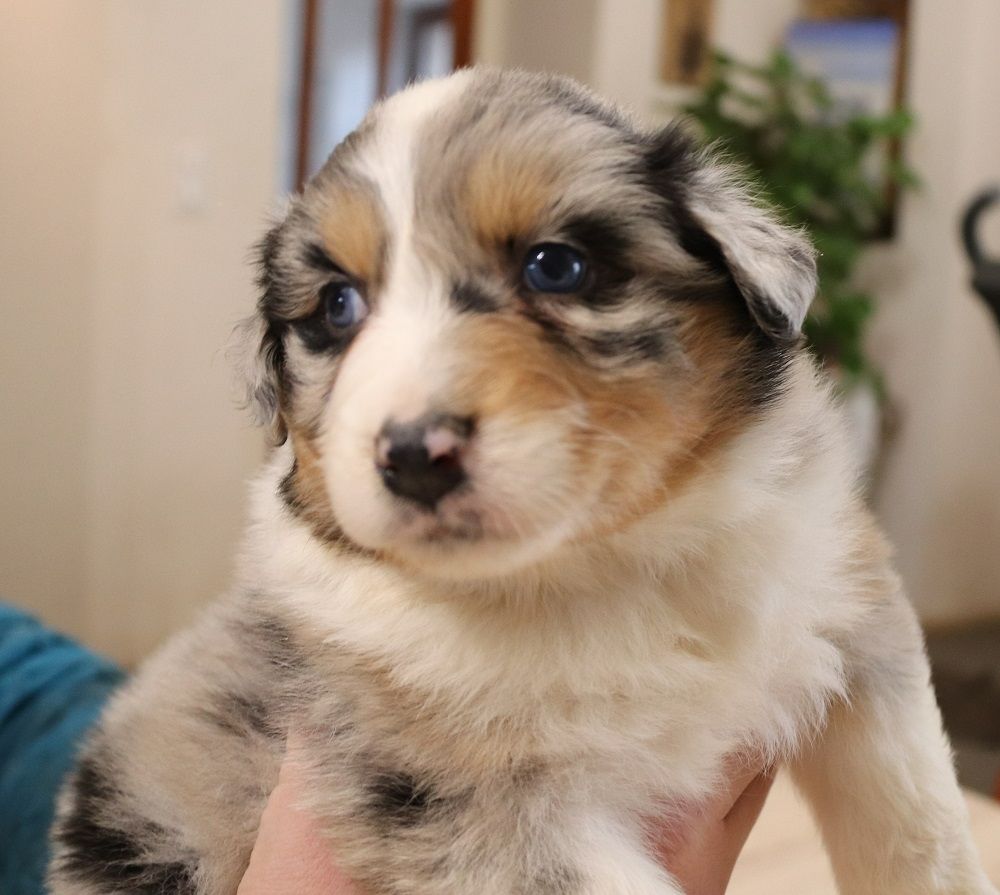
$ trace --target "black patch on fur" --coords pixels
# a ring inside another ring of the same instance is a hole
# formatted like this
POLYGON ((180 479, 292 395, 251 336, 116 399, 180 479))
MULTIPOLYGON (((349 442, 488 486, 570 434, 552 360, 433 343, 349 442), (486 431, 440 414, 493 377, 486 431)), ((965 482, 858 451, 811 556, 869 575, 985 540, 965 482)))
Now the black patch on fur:
POLYGON ((628 300, 624 290, 635 274, 629 256, 631 244, 624 232, 620 219, 609 215, 587 214, 571 218, 560 230, 569 241, 584 251, 590 266, 590 281, 581 293, 581 297, 589 304, 598 307, 612 306, 628 300))
POLYGON ((268 321, 277 323, 287 321, 283 299, 285 291, 284 284, 285 277, 278 264, 279 255, 284 235, 284 224, 279 224, 268 231, 258 244, 256 252, 257 262, 257 284, 260 291, 257 307, 268 321))
POLYGON ((275 421, 274 428, 275 439, 278 444, 284 443, 287 433, 280 415, 284 397, 288 390, 284 341, 286 325, 275 313, 281 303, 278 273, 276 267, 282 236, 282 226, 278 225, 269 230, 257 246, 257 283, 260 293, 257 305, 259 314, 263 317, 265 325, 258 351, 260 361, 265 371, 263 384, 256 388, 251 398, 257 409, 257 414, 262 422, 269 416, 275 421))
POLYGON ((343 272, 321 246, 315 243, 310 243, 305 247, 302 257, 303 263, 321 272, 343 274, 343 272))
POLYGON ((465 281, 455 285, 452 290, 451 297, 452 304, 462 313, 488 313, 498 311, 499 303, 483 289, 471 282, 465 281))
POLYGON ((298 468, 298 463, 297 459, 293 459, 292 465, 288 472, 284 475, 279 484, 278 489, 279 496, 285 504, 294 515, 299 516, 304 512, 305 508, 300 499, 295 484, 295 479, 298 468))
POLYGON ((148 895, 195 895, 196 890, 193 875, 193 862, 158 862, 149 858, 150 849, 147 845, 166 838, 167 830, 148 821, 133 820, 135 832, 123 830, 109 822, 109 818, 121 818, 123 810, 115 790, 92 756, 85 756, 80 762, 72 782, 73 808, 57 828, 55 837, 64 850, 58 869, 73 880, 103 891, 118 891, 148 895))
POLYGON ((748 304, 755 309, 755 319, 762 330, 773 338, 779 340, 788 341, 787 336, 780 335, 790 331, 789 320, 768 298, 748 289, 744 288, 741 292, 748 304))
MULTIPOLYGON (((714 300, 723 300, 731 310, 734 330, 750 341, 747 361, 734 374, 734 386, 741 390, 751 407, 762 409, 772 405, 784 392, 788 368, 801 342, 774 339, 767 334, 749 310, 751 300, 758 311, 771 306, 743 293, 734 278, 720 243, 698 223, 690 211, 687 202, 688 185, 699 164, 698 149, 690 136, 675 126, 669 126, 647 141, 639 174, 641 179, 665 204, 665 222, 685 251, 700 261, 719 278, 714 300)), ((704 290, 689 290, 693 300, 711 300, 704 290)), ((682 299, 685 289, 669 295, 674 300, 682 299)), ((785 328, 787 322, 775 320, 778 330, 785 328)))
POLYGON ((586 336, 585 343, 588 349, 604 358, 619 358, 623 360, 654 361, 661 360, 668 351, 664 334, 655 330, 635 330, 633 331, 608 331, 586 336))
POLYGON ((654 135, 646 149, 639 177, 664 201, 668 215, 668 223, 682 248, 717 273, 731 279, 731 273, 720 244, 694 218, 687 205, 688 184, 698 165, 696 147, 691 137, 675 126, 669 126, 654 135))
MULTIPOLYGON (((279 674, 298 669, 304 661, 291 628, 283 620, 268 612, 261 612, 246 619, 240 619, 238 626, 242 639, 249 640, 248 651, 252 654, 262 656, 270 667, 279 674)), ((251 599, 256 603, 271 598, 263 594, 251 593, 251 599)))
POLYGON ((749 343, 743 364, 733 371, 733 385, 752 409, 765 410, 777 402, 787 391, 787 374, 792 361, 800 349, 798 345, 775 341, 758 326, 742 298, 737 297, 729 302, 733 309, 734 328, 749 343))
POLYGON ((562 350, 570 352, 579 357, 580 353, 563 324, 544 313, 543 309, 527 304, 521 310, 522 314, 538 326, 544 338, 551 344, 562 350))
POLYGON ((689 254, 701 261, 713 271, 731 280, 732 276, 727 260, 719 242, 698 224, 690 213, 686 205, 682 203, 674 207, 673 217, 675 233, 682 248, 689 254))
POLYGON ((751 362, 743 366, 740 372, 741 380, 749 404, 756 409, 765 409, 776 403, 787 391, 787 376, 791 363, 797 352, 795 347, 785 344, 776 343, 759 330, 754 329, 756 343, 751 362))
POLYGON ((610 260, 619 261, 625 257, 630 243, 621 231, 620 219, 616 217, 599 215, 595 213, 578 215, 568 220, 562 229, 568 237, 592 253, 605 256, 610 260))
POLYGON ((280 408, 282 391, 287 385, 286 377, 285 350, 283 335, 285 326, 270 320, 265 330, 260 347, 261 358, 263 362, 274 387, 274 408, 276 412, 280 408))
POLYGON ((368 786, 369 806, 376 820, 383 826, 408 828, 420 823, 439 800, 435 799, 429 787, 419 785, 411 775, 403 772, 382 772, 374 775, 368 786))
POLYGON ((281 732, 272 719, 263 700, 258 696, 223 691, 216 694, 212 705, 202 710, 203 716, 216 727, 234 736, 242 738, 257 736, 269 738, 279 737, 281 732))

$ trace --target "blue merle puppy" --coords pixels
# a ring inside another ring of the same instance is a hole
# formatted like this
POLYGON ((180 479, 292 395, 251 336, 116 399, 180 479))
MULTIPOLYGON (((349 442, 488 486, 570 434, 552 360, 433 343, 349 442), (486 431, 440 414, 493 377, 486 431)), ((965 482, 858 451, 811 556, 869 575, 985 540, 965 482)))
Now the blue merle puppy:
POLYGON ((53 895, 233 895, 243 874, 290 732, 301 745, 308 801, 343 869, 370 895, 678 895, 680 888, 652 857, 644 820, 711 797, 725 755, 787 764, 817 813, 842 892, 854 895, 996 895, 979 867, 932 692, 919 629, 894 575, 882 537, 857 495, 839 411, 802 345, 801 326, 817 282, 811 246, 752 201, 736 176, 673 128, 652 134, 570 81, 515 72, 470 70, 413 87, 378 105, 300 194, 261 245, 261 301, 246 329, 250 399, 277 443, 256 484, 237 584, 229 595, 151 660, 110 705, 61 794, 50 877, 53 895))

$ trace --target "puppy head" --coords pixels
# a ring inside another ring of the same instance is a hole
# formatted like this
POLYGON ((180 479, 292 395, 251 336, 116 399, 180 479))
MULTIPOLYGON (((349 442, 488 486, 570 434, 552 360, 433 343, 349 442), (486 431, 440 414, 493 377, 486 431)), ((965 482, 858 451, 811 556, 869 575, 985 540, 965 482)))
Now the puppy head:
POLYGON ((250 394, 259 414, 294 450, 295 464, 281 488, 290 507, 330 541, 435 575, 460 577, 501 574, 543 559, 569 542, 602 537, 657 509, 723 442, 778 397, 816 281, 812 251, 799 235, 785 229, 752 202, 732 177, 675 129, 650 135, 570 81, 521 73, 472 70, 410 88, 376 107, 359 129, 344 141, 261 245, 261 300, 251 327, 255 355, 250 394))

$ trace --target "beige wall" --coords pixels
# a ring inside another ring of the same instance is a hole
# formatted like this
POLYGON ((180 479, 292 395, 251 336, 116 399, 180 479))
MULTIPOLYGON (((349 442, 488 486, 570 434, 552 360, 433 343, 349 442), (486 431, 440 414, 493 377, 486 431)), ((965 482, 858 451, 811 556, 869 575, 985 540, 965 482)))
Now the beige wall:
MULTIPOLYGON (((901 427, 889 453, 877 501, 878 510, 897 548, 899 566, 913 599, 927 623, 952 623, 980 616, 1000 616, 1000 341, 985 312, 966 286, 969 274, 956 237, 959 211, 979 186, 1000 181, 1000 111, 995 88, 1000 72, 995 40, 1000 32, 1000 5, 993 0, 964 0, 960 3, 913 0, 909 100, 919 119, 919 129, 907 143, 908 157, 926 181, 921 194, 906 198, 900 213, 900 234, 893 244, 872 251, 862 275, 877 291, 880 310, 871 341, 901 415, 901 427)), ((673 97, 657 86, 655 77, 662 6, 660 0, 600 0, 588 61, 576 64, 594 87, 657 121, 668 114, 673 97)), ((745 58, 765 53, 777 43, 798 6, 797 0, 717 0, 716 43, 745 58)), ((558 28, 541 35, 530 18, 504 18, 508 0, 480 0, 484 13, 477 36, 483 57, 494 63, 522 64, 522 35, 529 33, 537 46, 560 39, 558 28)), ((539 0, 545 6, 560 5, 564 0, 539 0)))
POLYGON ((87 4, 8 0, 0 18, 0 300, 4 319, 0 331, 0 400, 4 422, 0 446, 0 596, 27 604, 52 622, 78 632, 83 625, 84 573, 86 534, 85 488, 87 409, 91 352, 95 185, 101 135, 95 113, 103 77, 103 13, 89 10, 87 4))
POLYGON ((873 341, 902 414, 900 437, 892 447, 878 506, 897 546, 900 566, 915 601, 929 623, 946 623, 970 617, 1000 615, 1000 341, 985 308, 967 287, 969 271, 958 241, 958 216, 975 191, 1000 179, 1000 112, 995 86, 1000 76, 996 39, 1000 32, 1000 5, 991 0, 969 0, 954 4, 918 0, 913 12, 913 66, 908 93, 921 125, 908 144, 908 158, 925 179, 925 189, 905 201, 898 244, 869 260, 868 277, 878 285, 882 309, 873 341))
POLYGON ((599 0, 478 0, 476 12, 476 57, 479 62, 501 65, 515 65, 531 70, 555 70, 583 80, 590 80, 594 64, 593 55, 599 0))
POLYGON ((260 438, 237 409, 225 349, 234 323, 250 310, 254 295, 247 250, 263 231, 266 210, 274 204, 278 171, 281 64, 287 12, 283 0, 247 3, 236 0, 105 0, 95 3, 20 0, 3 13, 0 79, 5 160, 0 175, 3 192, 4 403, 8 424, 0 460, 4 500, 0 537, 0 592, 125 661, 135 660, 226 584, 241 523, 244 483, 260 456, 260 438))
MULTIPOLYGON (((474 54, 477 62, 559 72, 582 80, 608 96, 655 120, 663 116, 656 77, 664 0, 477 0, 474 54)), ((748 55, 767 52, 795 12, 799 0, 716 0, 715 37, 717 44, 748 55)))
POLYGON ((88 591, 91 601, 89 640, 121 656, 139 656, 225 585, 242 519, 244 483, 260 456, 260 438, 234 406, 231 371, 224 350, 235 322, 250 311, 254 295, 248 249, 263 233, 266 211, 274 202, 277 171, 282 3, 232 0, 116 0, 110 3, 106 32, 108 69, 103 100, 104 149, 99 177, 92 389, 90 424, 88 591), (190 198, 183 199, 185 169, 192 180, 190 198))

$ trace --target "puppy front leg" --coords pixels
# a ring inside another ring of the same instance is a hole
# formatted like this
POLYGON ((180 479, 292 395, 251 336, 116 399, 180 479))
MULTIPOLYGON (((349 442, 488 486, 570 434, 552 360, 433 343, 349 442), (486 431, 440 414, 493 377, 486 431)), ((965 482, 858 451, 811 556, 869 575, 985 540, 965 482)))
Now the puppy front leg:
POLYGON ((966 807, 954 774, 950 750, 932 690, 922 637, 910 606, 900 593, 874 607, 860 644, 854 638, 844 652, 849 658, 851 678, 849 701, 833 708, 823 733, 792 766, 798 783, 809 799, 823 833, 841 893, 845 895, 997 895, 980 866, 970 834, 966 807))

